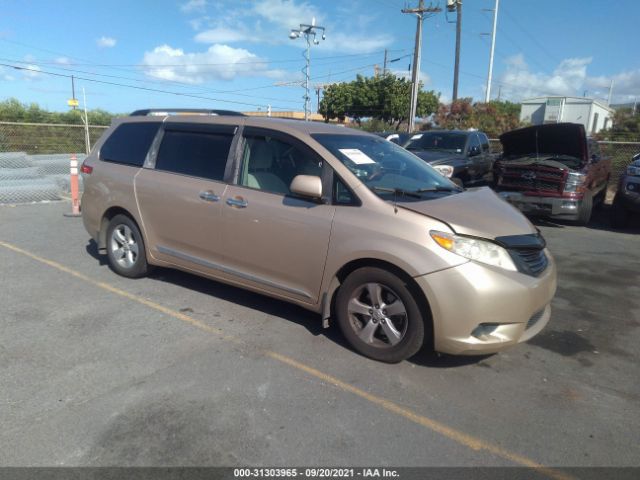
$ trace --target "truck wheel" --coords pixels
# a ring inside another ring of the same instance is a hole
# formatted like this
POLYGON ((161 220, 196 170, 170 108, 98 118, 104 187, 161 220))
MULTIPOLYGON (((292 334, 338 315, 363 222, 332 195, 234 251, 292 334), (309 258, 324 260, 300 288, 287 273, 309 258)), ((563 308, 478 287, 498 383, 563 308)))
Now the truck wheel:
POLYGON ((625 228, 628 224, 629 217, 629 213, 617 195, 613 201, 610 218, 611 224, 614 228, 625 228))
POLYGON ((118 214, 111 219, 108 225, 106 234, 107 244, 107 255, 111 269, 120 275, 131 278, 139 278, 147 275, 149 268, 146 258, 144 241, 139 229, 134 221, 126 215, 118 214))
POLYGON ((586 193, 584 197, 581 205, 578 212, 578 216, 575 223, 580 226, 584 226, 588 224, 592 214, 593 206, 593 198, 590 193, 586 193))
POLYGON ((423 344, 425 332, 424 318, 413 295, 405 282, 389 271, 378 268, 366 267, 353 271, 341 285, 336 298, 336 310, 338 322, 345 337, 355 350, 368 357, 388 363, 396 363, 412 356, 419 351, 423 344))

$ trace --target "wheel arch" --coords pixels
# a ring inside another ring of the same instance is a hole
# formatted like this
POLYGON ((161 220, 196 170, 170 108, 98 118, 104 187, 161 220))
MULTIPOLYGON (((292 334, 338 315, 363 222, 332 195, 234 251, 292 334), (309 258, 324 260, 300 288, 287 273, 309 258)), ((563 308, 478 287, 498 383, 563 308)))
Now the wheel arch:
POLYGON ((106 253, 106 236, 108 224, 116 215, 121 214, 130 218, 136 225, 144 238, 144 234, 137 219, 125 208, 118 206, 111 206, 102 215, 100 223, 100 228, 98 236, 98 251, 101 253, 106 253))
POLYGON ((366 267, 371 267, 378 268, 389 271, 405 282, 410 291, 416 300, 421 311, 424 315, 425 328, 427 329, 425 339, 426 341, 433 342, 433 323, 431 307, 426 295, 411 275, 396 265, 387 261, 374 258, 358 258, 350 261, 343 265, 334 275, 324 296, 324 301, 322 313, 323 321, 327 327, 329 318, 333 318, 335 314, 335 302, 339 288, 349 274, 358 269, 366 267))

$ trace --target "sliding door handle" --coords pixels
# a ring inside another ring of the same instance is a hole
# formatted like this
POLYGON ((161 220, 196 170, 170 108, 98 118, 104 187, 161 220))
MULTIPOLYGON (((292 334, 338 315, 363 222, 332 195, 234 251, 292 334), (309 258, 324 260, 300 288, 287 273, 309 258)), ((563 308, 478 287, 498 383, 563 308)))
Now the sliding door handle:
POLYGON ((211 202, 216 202, 220 200, 220 197, 213 192, 211 191, 202 191, 199 193, 199 197, 203 200, 211 202))

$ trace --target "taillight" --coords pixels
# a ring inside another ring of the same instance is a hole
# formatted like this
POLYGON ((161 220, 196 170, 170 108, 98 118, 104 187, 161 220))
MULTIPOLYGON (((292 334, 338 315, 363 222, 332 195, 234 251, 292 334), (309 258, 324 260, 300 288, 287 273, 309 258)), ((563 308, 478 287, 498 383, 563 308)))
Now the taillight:
POLYGON ((86 161, 82 163, 81 168, 81 173, 86 174, 91 174, 94 168, 86 164, 86 161))

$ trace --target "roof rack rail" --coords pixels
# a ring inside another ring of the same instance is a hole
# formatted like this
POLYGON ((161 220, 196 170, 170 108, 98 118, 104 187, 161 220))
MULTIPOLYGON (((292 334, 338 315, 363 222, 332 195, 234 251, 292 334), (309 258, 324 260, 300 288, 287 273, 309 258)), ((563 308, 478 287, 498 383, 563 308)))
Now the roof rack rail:
POLYGON ((158 108, 152 109, 143 109, 137 110, 131 113, 130 116, 156 116, 179 115, 208 115, 245 116, 243 113, 230 110, 207 109, 177 108, 168 108, 164 109, 158 108))

